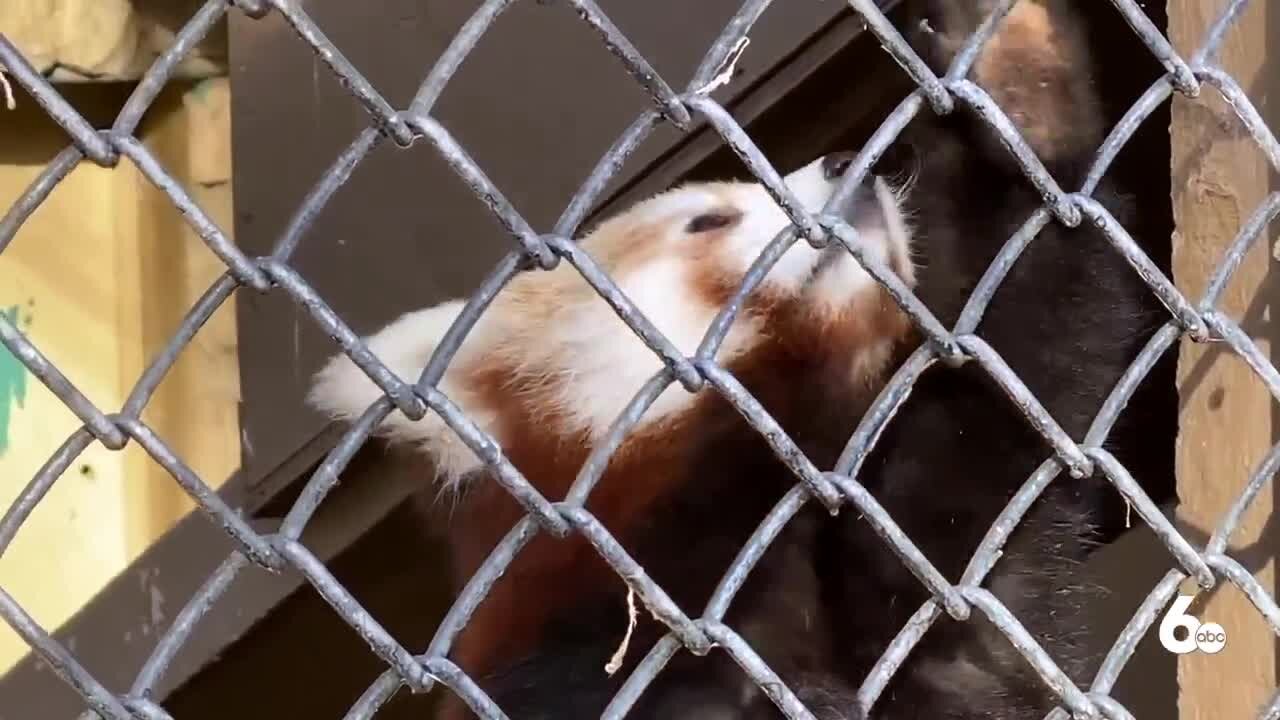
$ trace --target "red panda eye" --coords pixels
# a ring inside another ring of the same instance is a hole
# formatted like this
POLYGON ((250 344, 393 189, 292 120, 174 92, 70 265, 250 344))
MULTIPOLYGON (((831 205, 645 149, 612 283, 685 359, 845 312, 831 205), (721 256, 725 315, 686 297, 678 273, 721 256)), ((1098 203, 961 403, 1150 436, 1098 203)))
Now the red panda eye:
POLYGON ((701 233, 725 227, 731 224, 737 219, 736 215, 725 213, 708 213, 693 218, 686 227, 686 232, 692 234, 701 233))

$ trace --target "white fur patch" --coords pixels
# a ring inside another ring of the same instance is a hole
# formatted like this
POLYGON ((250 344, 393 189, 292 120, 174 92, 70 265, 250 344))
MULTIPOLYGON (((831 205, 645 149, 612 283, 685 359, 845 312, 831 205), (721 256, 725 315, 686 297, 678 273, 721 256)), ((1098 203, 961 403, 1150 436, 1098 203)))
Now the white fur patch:
MULTIPOLYGON (((365 341, 370 351, 403 381, 413 383, 417 381, 440 341, 463 307, 463 301, 451 301, 428 309, 407 313, 365 341)), ((396 409, 381 424, 377 432, 395 441, 418 443, 436 462, 436 470, 442 479, 451 481, 478 467, 481 462, 437 414, 429 412, 418 421, 411 421, 396 409)), ((382 390, 343 353, 332 358, 316 376, 307 400, 312 406, 336 419, 353 422, 382 396, 382 390)), ((486 323, 483 317, 463 344, 438 386, 453 402, 466 410, 473 421, 486 429, 492 429, 496 415, 492 409, 480 407, 473 392, 456 382, 457 373, 453 368, 466 366, 476 347, 486 345, 486 323)))
MULTIPOLYGON (((662 367, 661 359, 601 300, 597 298, 580 306, 548 332, 547 342, 563 354, 555 361, 573 371, 559 389, 562 408, 573 418, 575 429, 585 430, 593 439, 604 434, 640 390, 662 367)), ((648 320, 686 357, 693 356, 719 310, 690 293, 690 269, 677 258, 660 258, 616 279, 620 287, 648 320)), ((673 383, 653 403, 643 417, 642 426, 688 408, 695 398, 681 386, 673 383)), ((716 357, 723 363, 747 349, 760 332, 753 318, 743 318, 735 323, 716 357)))
MULTIPOLYGON (((744 273, 771 241, 791 221, 761 184, 744 184, 735 188, 735 197, 739 208, 745 209, 740 233, 735 233, 726 261, 744 273)), ((875 192, 883 217, 879 224, 861 230, 860 237, 869 254, 887 263, 891 252, 907 256, 908 233, 896 198, 882 181, 877 181, 875 192)), ((851 298, 872 288, 876 281, 846 252, 836 260, 833 266, 824 271, 811 290, 816 301, 832 309, 843 307, 851 298)), ((766 278, 766 284, 788 293, 795 293, 807 282, 822 253, 801 240, 793 244, 774 266, 766 278)), ((825 177, 821 157, 783 179, 804 209, 812 213, 820 212, 838 185, 825 177)))

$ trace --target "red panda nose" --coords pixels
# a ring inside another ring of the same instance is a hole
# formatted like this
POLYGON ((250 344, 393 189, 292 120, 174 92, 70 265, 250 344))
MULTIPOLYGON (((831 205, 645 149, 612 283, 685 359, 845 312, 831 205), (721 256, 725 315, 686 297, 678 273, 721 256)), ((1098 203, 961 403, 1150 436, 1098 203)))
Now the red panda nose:
POLYGON ((822 170, 825 178, 829 181, 834 181, 839 179, 847 170, 853 161, 855 154, 851 152, 838 152, 824 156, 821 163, 822 170))
POLYGON ((875 227, 882 227, 886 219, 884 215, 885 210, 882 206, 875 189, 877 177, 871 174, 855 189, 844 206, 841 213, 847 222, 861 230, 865 230, 875 227))

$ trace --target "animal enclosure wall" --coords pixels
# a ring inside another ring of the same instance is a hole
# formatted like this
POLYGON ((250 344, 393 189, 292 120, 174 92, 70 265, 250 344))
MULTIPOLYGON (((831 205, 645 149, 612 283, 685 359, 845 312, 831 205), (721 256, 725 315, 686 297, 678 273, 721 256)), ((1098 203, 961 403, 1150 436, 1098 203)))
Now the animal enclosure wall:
MULTIPOLYGON (((127 161, 114 168, 77 167, 22 224, 4 226, 0 264, 0 306, 97 404, 121 406, 149 361, 169 340, 183 313, 224 269, 165 197, 127 161)), ((86 450, 4 551, 0 564, 0 585, 49 629, 62 627, 196 506, 137 445, 118 453, 97 445, 86 450)), ((58 90, 96 126, 107 126, 120 112, 140 74, 156 59, 139 36, 169 46, 174 36, 127 2, 17 1, 0 3, 0 30, 43 72, 63 82, 58 90)), ((221 487, 239 464, 235 311, 229 307, 214 318, 162 384, 146 412, 148 422, 214 487, 221 487)), ((230 91, 208 51, 217 46, 216 35, 179 69, 138 128, 137 135, 212 216, 225 225, 231 222, 230 91)), ((5 350, 0 417, 0 506, 8 510, 43 464, 82 422, 5 350)), ((0 94, 0 199, 5 211, 66 150, 66 134, 22 88, 14 86, 11 109, 0 94)), ((30 658, 29 645, 6 627, 0 630, 0 674, 30 658)))
MULTIPOLYGON (((26 517, 87 451, 146 450, 148 471, 169 473, 203 513, 182 544, 160 547, 187 576, 159 641, 122 663, 104 631, 89 648, 37 622, 11 593, 0 593, 0 614, 34 651, 33 660, 0 683, 0 718, 27 716, 36 699, 90 707, 102 717, 411 717, 443 693, 459 694, 482 717, 502 712, 448 657, 451 641, 484 583, 453 599, 442 590, 439 545, 419 532, 403 504, 417 479, 372 477, 366 441, 374 422, 392 413, 440 413, 496 468, 528 514, 501 549, 516 552, 527 533, 582 533, 670 630, 669 648, 725 647, 790 717, 809 717, 793 695, 715 613, 674 607, 583 508, 592 474, 569 501, 539 494, 435 387, 442 365, 421 378, 395 377, 357 338, 401 309, 480 289, 476 309, 530 263, 576 267, 665 364, 653 387, 677 382, 726 395, 762 433, 772 422, 705 357, 682 357, 568 239, 598 216, 679 178, 758 177, 786 204, 775 174, 837 147, 863 148, 846 183, 855 184, 908 118, 918 113, 978 112, 1018 151, 1025 150, 1005 117, 956 72, 940 78, 925 67, 892 28, 894 2, 809 3, 793 14, 761 1, 709 3, 674 40, 662 19, 680 8, 580 0, 533 4, 489 1, 426 17, 404 2, 401 36, 369 31, 379 23, 348 3, 208 0, 137 88, 112 129, 72 108, 13 45, 0 39, 0 66, 71 138, 56 166, 0 202, 0 253, 72 166, 136 166, 220 261, 205 294, 172 303, 186 313, 129 378, 127 397, 102 401, 34 331, 0 315, 0 340, 27 374, 74 414, 76 427, 0 521, 0 552, 30 527, 26 517), (233 91, 237 96, 236 232, 168 161, 135 139, 135 127, 190 47, 231 15, 233 91), (231 491, 193 462, 182 423, 162 429, 142 415, 155 382, 192 349, 192 333, 233 297, 238 301, 239 359, 245 382, 243 473, 231 491), (387 393, 354 429, 328 428, 302 408, 303 382, 336 340, 387 393), (537 56, 548 38, 576 37, 556 78, 594 57, 587 77, 618 97, 594 98, 571 79, 516 96, 484 90, 510 72, 492 54, 498 46, 537 56), (744 81, 705 92, 749 36, 744 81), (500 121, 472 123, 467 98, 487 106, 500 121), (448 219, 422 199, 420 183, 446 199, 448 219), (335 662, 313 657, 313 639, 333 643, 335 662), (537 144, 519 137, 525 116, 543 134, 537 144), (540 93, 554 93, 563 116, 538 105, 540 93), (573 127, 572 154, 553 144, 573 127), (547 155, 567 157, 549 181, 547 155), (432 32, 429 49, 410 41, 432 32)), ((1280 456, 1272 421, 1280 380, 1270 360, 1270 222, 1280 204, 1270 185, 1280 154, 1266 106, 1275 10, 1256 0, 1173 0, 1165 13, 1129 0, 1112 0, 1090 10, 1111 16, 1114 35, 1099 78, 1121 122, 1097 155, 1095 170, 1145 179, 1143 226, 1121 227, 1083 189, 1060 187, 1032 154, 1018 154, 1019 166, 1047 201, 1030 223, 1096 223, 1169 309, 1169 319, 1086 437, 1066 437, 1001 360, 981 351, 981 328, 944 328, 909 291, 897 295, 929 340, 914 360, 916 372, 948 354, 979 364, 1024 405, 1027 418, 1056 450, 1019 498, 1026 500, 1067 470, 1104 472, 1131 504, 1134 530, 1098 557, 1119 591, 1095 616, 1111 652, 1090 685, 1070 682, 974 577, 944 580, 848 472, 797 461, 796 497, 815 496, 870 517, 934 595, 921 614, 982 612, 998 620, 1072 715, 1085 717, 1223 717, 1280 717, 1271 475, 1280 456), (1146 413, 1151 453, 1166 458, 1180 498, 1176 526, 1166 511, 1174 487, 1143 491, 1106 450, 1110 422, 1126 405, 1146 413), (1204 586, 1192 614, 1222 624, 1231 640, 1222 654, 1174 657, 1154 645, 1160 619, 1180 586, 1204 586)), ((847 235, 841 223, 791 206, 792 234, 847 235)), ((974 566, 988 565, 1019 516, 1015 506, 990 536, 974 566)), ((893 413, 874 410, 852 436, 864 453, 893 413)), ((909 370, 882 396, 881 411, 916 380, 909 370)), ((627 691, 643 689, 658 670, 647 665, 628 679, 627 691)), ((859 689, 872 706, 887 680, 880 676, 859 689)), ((481 572, 500 575, 509 559, 498 551, 481 572)), ((110 614, 91 608, 79 620, 100 626, 110 614)))

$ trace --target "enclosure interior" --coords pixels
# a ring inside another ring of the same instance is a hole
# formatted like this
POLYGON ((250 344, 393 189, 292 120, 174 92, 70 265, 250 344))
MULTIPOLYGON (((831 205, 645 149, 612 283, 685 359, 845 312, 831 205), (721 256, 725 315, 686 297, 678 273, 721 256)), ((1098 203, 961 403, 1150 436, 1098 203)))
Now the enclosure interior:
MULTIPOLYGON (((317 594, 308 589, 294 594, 165 703, 177 718, 339 717, 385 668, 317 594)), ((789 170, 826 151, 857 148, 913 86, 870 35, 856 35, 797 83, 780 91, 768 87, 767 78, 786 73, 790 57, 758 78, 744 97, 765 107, 746 129, 779 170, 789 170)), ((410 502, 404 503, 330 564, 336 577, 406 648, 425 648, 451 598, 440 543, 410 502)), ((1149 122, 1122 154, 1113 172, 1126 187, 1138 188, 1145 226, 1132 228, 1149 253, 1167 272, 1170 253, 1168 111, 1164 108, 1149 122)), ((1164 551, 1143 528, 1128 534, 1096 557, 1112 595, 1097 608, 1095 629, 1102 642, 1110 642, 1166 566, 1164 551)), ((1100 66, 1108 69, 1097 76, 1114 121, 1162 70, 1138 43, 1109 40, 1129 37, 1129 31, 1110 3, 1094 3, 1100 66)), ((601 207, 604 213, 679 178, 702 179, 744 176, 746 171, 725 147, 701 155, 690 168, 688 155, 677 145, 651 159, 601 207)), ((1154 648, 1148 638, 1133 665, 1145 668, 1140 678, 1123 674, 1116 696, 1140 717, 1172 717, 1175 699, 1175 658, 1154 648)), ((1171 362, 1165 362, 1152 376, 1129 410, 1166 423, 1146 427, 1146 447, 1155 457, 1168 458, 1168 484, 1157 488, 1160 501, 1172 500, 1176 401, 1171 362)), ((401 694, 378 715, 389 720, 419 719, 435 699, 401 694)), ((347 485, 385 481, 373 471, 386 449, 371 445, 345 474, 347 485)), ((365 220, 359 213, 377 209, 376 200, 354 197, 321 221, 358 229, 365 220)), ((292 472, 284 488, 257 512, 261 519, 284 513, 306 473, 292 472)), ((417 239, 435 256, 445 257, 458 248, 457 239, 443 235, 417 239)), ((496 260, 504 246, 486 240, 476 259, 480 266, 496 260)), ((518 132, 527 107, 508 107, 510 132, 518 132)), ((363 252, 387 252, 376 245, 379 237, 364 237, 356 246, 363 252)), ((254 142, 288 142, 284 134, 254 142)), ((292 206, 266 209, 267 214, 287 213, 292 206)), ((1149 3, 1148 12, 1162 12, 1162 3, 1149 3)), ((256 207, 244 223, 258 222, 256 207)), ((1152 16, 1159 27, 1166 25, 1164 17, 1152 16)), ((382 261, 394 265, 398 258, 388 255, 382 261)), ((333 303, 343 312, 342 296, 333 303)))

